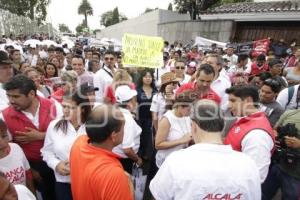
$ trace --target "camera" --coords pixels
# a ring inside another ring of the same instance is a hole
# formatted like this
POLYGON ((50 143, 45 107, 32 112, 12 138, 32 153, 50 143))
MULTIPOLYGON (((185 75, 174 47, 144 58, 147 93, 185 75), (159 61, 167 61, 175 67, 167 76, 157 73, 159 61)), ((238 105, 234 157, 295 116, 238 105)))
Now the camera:
POLYGON ((279 127, 277 128, 278 136, 274 139, 276 140, 275 143, 277 148, 273 156, 273 159, 277 161, 282 160, 283 160, 289 164, 296 164, 300 159, 300 154, 294 149, 287 147, 286 143, 285 142, 285 136, 293 137, 297 137, 298 139, 298 131, 294 124, 290 123, 288 123, 284 126, 279 127))

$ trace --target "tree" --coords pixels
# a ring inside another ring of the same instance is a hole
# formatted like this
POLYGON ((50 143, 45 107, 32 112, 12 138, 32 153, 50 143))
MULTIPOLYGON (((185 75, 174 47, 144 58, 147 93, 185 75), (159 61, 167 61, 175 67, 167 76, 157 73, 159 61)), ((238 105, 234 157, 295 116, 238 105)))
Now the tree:
POLYGON ((116 24, 120 22, 119 15, 118 7, 117 7, 113 10, 112 15, 112 21, 115 25, 116 24))
POLYGON ((69 28, 66 24, 59 24, 59 31, 62 32, 71 32, 69 28))
POLYGON ((49 5, 50 1, 51 0, 0 0, 0 8, 7 10, 18 15, 28 17, 32 20, 37 20, 38 24, 40 25, 41 23, 45 21, 47 14, 47 6, 49 5))
POLYGON ((195 20, 202 10, 203 11, 204 11, 213 6, 216 6, 228 3, 250 2, 254 1, 252 0, 174 0, 174 4, 177 11, 180 13, 184 14, 189 13, 191 18, 191 19, 195 20))
POLYGON ((168 8, 168 10, 173 11, 173 8, 172 3, 169 3, 168 8))
POLYGON ((106 27, 113 25, 128 19, 126 16, 120 13, 119 14, 118 7, 117 7, 111 11, 108 11, 102 14, 101 17, 100 24, 106 27))
POLYGON ((78 25, 77 24, 76 30, 77 34, 79 34, 85 31, 83 30, 86 28, 85 24, 85 20, 83 20, 83 22, 78 25))
POLYGON ((90 15, 90 16, 93 15, 93 9, 91 5, 88 1, 89 0, 82 0, 82 1, 78 8, 78 14, 80 15, 84 15, 85 19, 84 20, 84 24, 87 29, 88 25, 87 16, 90 15))

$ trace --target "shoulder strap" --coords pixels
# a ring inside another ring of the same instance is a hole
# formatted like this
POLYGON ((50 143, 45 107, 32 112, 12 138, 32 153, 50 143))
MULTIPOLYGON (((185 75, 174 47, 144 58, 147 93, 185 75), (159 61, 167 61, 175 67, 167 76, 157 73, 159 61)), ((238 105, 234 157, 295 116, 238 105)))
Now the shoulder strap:
POLYGON ((102 69, 110 76, 111 76, 112 79, 113 77, 112 73, 107 70, 103 67, 102 69))
POLYGON ((296 86, 292 86, 288 88, 288 101, 285 107, 286 108, 289 104, 294 94, 295 87, 294 89, 294 87, 296 86))

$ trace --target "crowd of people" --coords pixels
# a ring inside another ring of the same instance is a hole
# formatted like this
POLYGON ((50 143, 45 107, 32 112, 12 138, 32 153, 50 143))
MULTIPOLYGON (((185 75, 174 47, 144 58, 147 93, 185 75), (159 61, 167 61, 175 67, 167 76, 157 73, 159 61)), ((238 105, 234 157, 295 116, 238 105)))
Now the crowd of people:
POLYGON ((159 200, 184 199, 226 199, 271 200, 280 191, 283 200, 300 200, 300 113, 299 109, 300 97, 300 48, 295 44, 279 51, 281 40, 277 45, 273 44, 265 54, 237 53, 237 49, 230 45, 223 49, 213 45, 208 51, 194 45, 190 49, 177 42, 173 44, 165 43, 163 55, 163 65, 156 69, 122 66, 122 52, 115 52, 109 49, 103 52, 96 48, 82 44, 78 41, 73 48, 49 46, 24 46, 24 52, 8 44, 0 55, 0 199, 87 200, 98 199, 129 200, 135 198, 137 180, 133 173, 134 169, 139 168, 146 177, 143 190, 143 199, 155 199, 159 200))

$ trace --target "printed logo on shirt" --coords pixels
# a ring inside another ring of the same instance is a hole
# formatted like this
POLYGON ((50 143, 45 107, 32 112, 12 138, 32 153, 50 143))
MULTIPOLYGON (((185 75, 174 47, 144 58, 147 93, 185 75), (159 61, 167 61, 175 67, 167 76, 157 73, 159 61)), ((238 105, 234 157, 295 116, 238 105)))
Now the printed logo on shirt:
POLYGON ((235 134, 239 133, 241 129, 239 128, 241 127, 236 127, 234 132, 235 134))
POLYGON ((22 184, 25 179, 25 171, 23 167, 21 166, 19 167, 18 167, 5 173, 6 178, 8 179, 10 183, 15 184, 22 184))
POLYGON ((237 194, 220 194, 216 193, 218 194, 209 194, 202 199, 203 200, 240 200, 242 196, 242 194, 240 194, 240 193, 236 195, 237 194))

